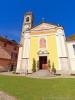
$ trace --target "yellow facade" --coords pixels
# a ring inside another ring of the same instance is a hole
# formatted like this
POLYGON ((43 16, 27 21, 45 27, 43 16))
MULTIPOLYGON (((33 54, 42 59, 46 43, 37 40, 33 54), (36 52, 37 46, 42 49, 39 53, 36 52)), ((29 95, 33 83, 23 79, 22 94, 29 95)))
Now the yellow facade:
POLYGON ((38 49, 38 45, 37 41, 38 43, 38 39, 39 38, 35 37, 32 36, 30 40, 30 52, 29 56, 30 54, 29 65, 29 69, 32 70, 33 58, 37 59, 36 60, 37 62, 38 58, 38 54, 37 56, 38 49))
POLYGON ((29 67, 30 71, 32 69, 33 61, 33 57, 36 61, 36 63, 39 59, 38 51, 40 50, 39 44, 40 46, 39 42, 40 38, 43 38, 41 37, 45 38, 46 42, 46 48, 45 48, 48 52, 49 54, 47 56, 47 61, 50 60, 51 66, 54 64, 54 66, 57 70, 59 66, 58 59, 57 49, 56 40, 56 35, 53 30, 53 33, 49 31, 47 31, 47 32, 43 30, 44 31, 34 32, 33 31, 29 34, 31 34, 30 37, 30 54, 29 67), (43 33, 45 34, 40 34, 43 33))
POLYGON ((57 48, 56 43, 56 35, 54 34, 52 35, 47 37, 48 50, 49 54, 48 59, 50 59, 51 63, 52 66, 54 63, 54 66, 57 70, 59 65, 58 60, 57 48))

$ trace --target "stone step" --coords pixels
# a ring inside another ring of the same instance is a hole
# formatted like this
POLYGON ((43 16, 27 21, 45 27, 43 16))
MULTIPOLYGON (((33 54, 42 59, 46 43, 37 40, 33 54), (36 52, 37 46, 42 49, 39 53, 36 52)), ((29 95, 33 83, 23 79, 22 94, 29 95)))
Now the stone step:
POLYGON ((49 74, 51 73, 47 70, 40 70, 31 74, 33 75, 31 76, 38 77, 43 77, 51 75, 49 74))

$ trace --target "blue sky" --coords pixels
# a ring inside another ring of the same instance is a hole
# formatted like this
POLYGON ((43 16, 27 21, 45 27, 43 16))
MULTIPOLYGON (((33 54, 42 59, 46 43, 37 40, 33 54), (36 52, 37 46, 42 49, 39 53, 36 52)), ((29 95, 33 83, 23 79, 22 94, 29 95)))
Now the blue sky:
POLYGON ((42 18, 45 18, 45 22, 53 23, 62 25, 63 26, 64 26, 66 36, 68 36, 75 33, 75 0, 0 0, 0 35, 3 36, 8 36, 8 38, 12 39, 16 39, 14 40, 19 41, 20 39, 20 35, 22 27, 23 20, 24 14, 28 11, 32 11, 34 16, 34 25, 38 25, 41 22, 42 18))

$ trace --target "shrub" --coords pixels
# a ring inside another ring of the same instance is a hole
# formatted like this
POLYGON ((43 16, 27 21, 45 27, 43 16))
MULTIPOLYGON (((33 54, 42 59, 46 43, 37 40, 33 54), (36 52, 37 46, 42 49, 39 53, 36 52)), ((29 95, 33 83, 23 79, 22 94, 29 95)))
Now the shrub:
POLYGON ((33 59, 33 66, 32 71, 35 72, 36 72, 36 62, 34 58, 33 59))
POLYGON ((48 65, 49 71, 51 68, 50 59, 49 61, 48 59, 48 65))
POLYGON ((39 71, 39 59, 37 62, 37 68, 39 71))
POLYGON ((56 73, 56 68, 54 66, 54 62, 52 65, 52 71, 55 75, 56 73))

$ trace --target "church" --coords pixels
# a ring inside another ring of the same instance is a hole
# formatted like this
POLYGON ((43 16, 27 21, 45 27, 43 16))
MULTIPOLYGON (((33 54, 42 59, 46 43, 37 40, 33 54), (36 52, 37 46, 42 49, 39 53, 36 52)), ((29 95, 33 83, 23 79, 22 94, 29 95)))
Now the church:
POLYGON ((73 40, 66 39, 64 31, 64 28, 62 26, 54 24, 47 23, 43 22, 40 24, 36 26, 33 26, 33 17, 32 12, 27 12, 24 17, 23 25, 22 27, 21 38, 19 48, 18 59, 17 64, 16 73, 21 73, 25 74, 34 72, 33 71, 34 66, 35 67, 36 71, 41 70, 49 70, 49 67, 52 68, 52 65, 56 70, 58 72, 60 72, 64 74, 70 74, 70 73, 75 71, 75 41, 73 40))

